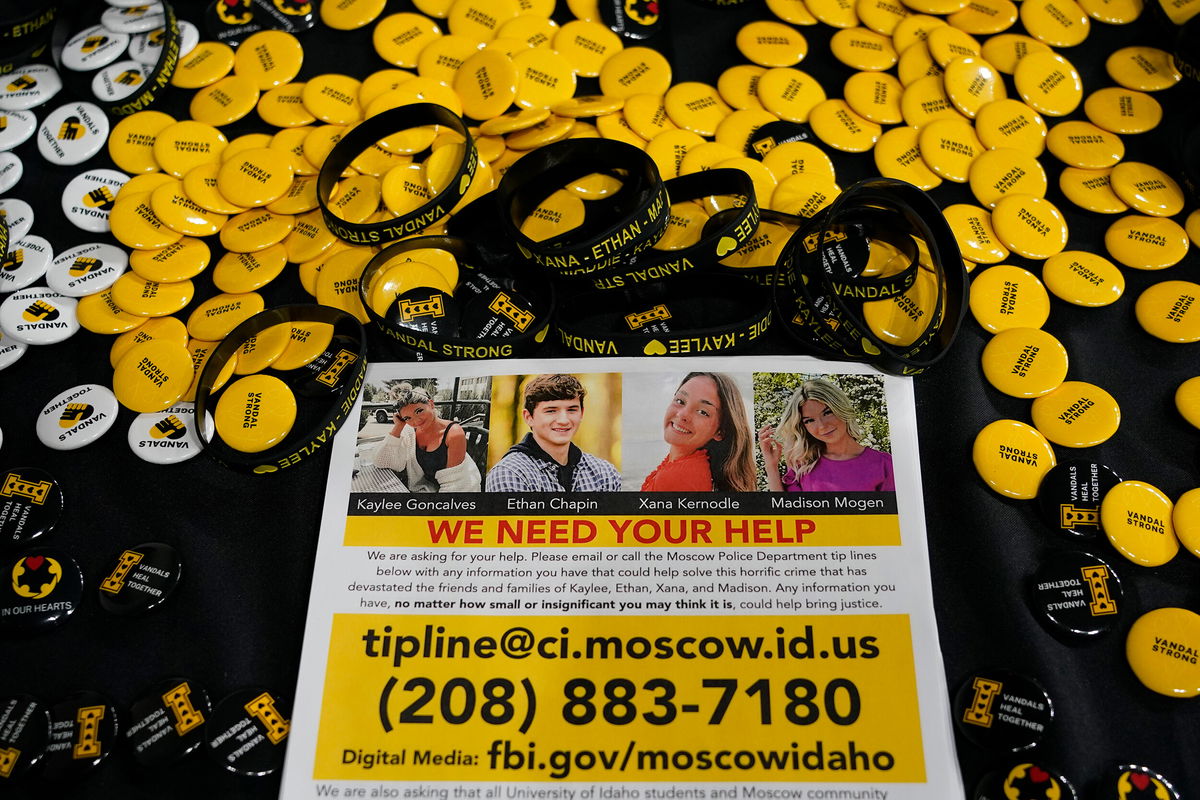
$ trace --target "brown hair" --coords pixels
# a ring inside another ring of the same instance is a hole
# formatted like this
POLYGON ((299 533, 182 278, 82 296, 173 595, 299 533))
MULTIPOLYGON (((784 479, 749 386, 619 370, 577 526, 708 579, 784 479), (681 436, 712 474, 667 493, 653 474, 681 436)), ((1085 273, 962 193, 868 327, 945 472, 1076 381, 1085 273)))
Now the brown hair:
POLYGON ((572 375, 566 374, 543 374, 533 377, 526 385, 524 391, 524 408, 532 414, 538 403, 546 401, 578 399, 582 410, 586 392, 580 381, 572 375))
POLYGON ((755 491, 755 478, 752 445, 753 440, 748 417, 740 391, 731 377, 723 373, 705 372, 690 372, 679 384, 680 388, 694 377, 708 377, 715 383, 721 405, 721 415, 718 431, 723 438, 710 441, 705 447, 708 453, 713 477, 714 488, 719 491, 750 492, 755 491))

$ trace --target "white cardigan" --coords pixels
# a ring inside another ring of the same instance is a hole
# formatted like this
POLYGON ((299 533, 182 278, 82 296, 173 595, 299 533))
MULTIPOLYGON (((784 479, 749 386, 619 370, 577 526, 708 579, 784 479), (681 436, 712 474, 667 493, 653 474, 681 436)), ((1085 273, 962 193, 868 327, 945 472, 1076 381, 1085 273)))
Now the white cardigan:
POLYGON ((406 424, 399 437, 387 434, 374 452, 373 463, 378 466, 405 473, 406 484, 410 492, 477 492, 481 491, 482 479, 478 467, 468 454, 459 465, 437 471, 432 478, 426 476, 416 457, 415 430, 406 424))

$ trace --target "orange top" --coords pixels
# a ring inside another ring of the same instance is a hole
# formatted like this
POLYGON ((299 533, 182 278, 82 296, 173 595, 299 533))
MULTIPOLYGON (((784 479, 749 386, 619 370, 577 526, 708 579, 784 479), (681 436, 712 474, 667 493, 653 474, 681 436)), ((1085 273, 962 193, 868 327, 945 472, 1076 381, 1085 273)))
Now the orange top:
POLYGON ((680 459, 672 461, 667 456, 646 478, 641 488, 642 491, 713 491, 713 480, 707 451, 702 448, 680 459))

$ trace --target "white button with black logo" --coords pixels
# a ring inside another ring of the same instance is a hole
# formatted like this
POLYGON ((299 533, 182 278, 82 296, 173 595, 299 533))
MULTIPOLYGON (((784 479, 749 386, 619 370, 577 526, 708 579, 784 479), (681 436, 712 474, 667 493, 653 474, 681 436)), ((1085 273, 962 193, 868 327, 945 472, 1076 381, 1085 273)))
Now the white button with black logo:
POLYGON ((0 263, 0 292, 16 291, 31 285, 46 273, 53 257, 51 245, 46 239, 38 236, 29 236, 19 239, 11 239, 8 252, 0 263))
POLYGON ((124 250, 113 245, 102 243, 90 243, 77 246, 61 253, 54 259, 46 274, 46 282, 48 286, 61 294, 71 297, 82 297, 100 292, 110 287, 128 269, 128 255, 124 250))
POLYGON ((0 110, 10 111, 31 109, 50 100, 63 88, 62 79, 54 67, 40 64, 30 64, 14 70, 0 80, 0 110))
POLYGON ((92 103, 81 102, 64 105, 47 115, 39 129, 37 142, 39 151, 46 160, 55 163, 70 165, 79 164, 89 159, 104 147, 110 128, 107 117, 101 109, 92 103))
POLYGON ((95 169, 82 173, 70 181, 64 189, 61 201, 63 211, 69 221, 80 229, 91 232, 105 233, 110 231, 109 213, 114 205, 117 193, 130 178, 125 173, 107 169, 95 169))
POLYGON ((17 155, 11 152, 1 152, 0 157, 0 193, 6 192, 16 186, 23 176, 23 162, 17 155))
POLYGON ((0 330, 0 371, 15 363, 27 350, 29 345, 5 335, 0 330))
POLYGON ((32 136, 37 127, 36 116, 30 111, 7 111, 0 113, 0 151, 9 151, 23 143, 32 136))
POLYGON ((76 314, 78 301, 45 287, 33 287, 20 290, 8 296, 0 305, 0 330, 14 339, 33 345, 53 344, 65 340, 80 329, 76 314))
POLYGON ((118 402, 111 390, 98 384, 84 384, 64 391, 49 402, 40 413, 35 426, 36 433, 40 441, 49 448, 66 451, 80 448, 98 439, 111 428, 117 418, 118 402))
POLYGON ((92 92, 100 99, 106 101, 114 101, 123 99, 142 89, 147 79, 142 64, 134 60, 125 60, 111 65, 97 72, 92 80, 92 92))
MULTIPOLYGON (((196 426, 194 404, 190 402, 182 402, 157 413, 142 413, 135 418, 128 431, 128 442, 131 449, 138 457, 148 462, 158 464, 175 464, 189 459, 202 452, 196 426)), ((206 413, 206 430, 210 440, 214 429, 211 414, 206 413)))
POLYGON ((103 67, 118 59, 129 44, 130 38, 128 34, 115 32, 107 29, 102 25, 95 25, 78 32, 67 41, 61 55, 62 64, 69 69, 76 71, 89 71, 103 67))
POLYGON ((101 21, 104 27, 115 32, 131 34, 150 31, 165 24, 164 8, 161 2, 124 7, 111 7, 105 10, 101 16, 101 21))
MULTIPOLYGON (((134 60, 143 65, 152 66, 156 65, 162 52, 162 48, 167 38, 165 28, 159 28, 132 37, 128 49, 129 56, 134 60)), ((179 59, 185 57, 199 43, 200 35, 198 28, 193 24, 185 20, 180 20, 178 24, 180 36, 179 59)))
POLYGON ((32 228, 34 219, 34 212, 31 205, 23 200, 16 198, 5 198, 0 200, 0 215, 4 220, 8 228, 10 242, 14 242, 26 236, 32 228))

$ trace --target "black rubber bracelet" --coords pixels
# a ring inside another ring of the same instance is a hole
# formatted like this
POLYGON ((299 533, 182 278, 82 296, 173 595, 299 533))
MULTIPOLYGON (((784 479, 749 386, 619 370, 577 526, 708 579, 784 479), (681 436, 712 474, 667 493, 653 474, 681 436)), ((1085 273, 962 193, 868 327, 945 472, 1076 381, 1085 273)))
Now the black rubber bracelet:
POLYGON ((247 339, 275 325, 287 323, 326 323, 334 326, 334 343, 353 342, 353 347, 342 348, 316 379, 335 389, 328 411, 318 417, 319 422, 300 435, 291 433, 280 443, 261 452, 249 453, 234 449, 215 436, 209 442, 204 434, 198 437, 205 452, 224 465, 234 470, 259 474, 275 472, 296 466, 328 444, 354 406, 364 378, 367 365, 365 331, 356 318, 338 309, 316 305, 287 305, 263 311, 240 323, 214 350, 205 364, 198 383, 195 400, 195 413, 202 429, 215 382, 225 366, 247 339))
POLYGON ((743 205, 715 214, 712 225, 706 225, 699 242, 676 250, 645 249, 627 266, 586 277, 592 288, 602 290, 622 289, 653 281, 673 280, 700 270, 716 267, 719 259, 735 252, 752 236, 759 224, 759 209, 752 182, 747 173, 738 169, 713 169, 668 180, 665 184, 670 203, 686 202, 706 197, 731 195, 743 198, 743 205))
POLYGON ((736 353, 749 347, 769 329, 771 317, 771 296, 761 287, 747 279, 711 273, 697 273, 691 280, 668 284, 654 283, 620 291, 592 290, 563 301, 557 325, 559 338, 565 347, 581 355, 610 356, 707 355, 736 353))
POLYGON ((446 236, 417 236, 394 244, 379 252, 366 264, 359 281, 359 297, 373 325, 403 356, 415 360, 439 359, 468 360, 510 358, 531 355, 547 337, 554 304, 554 289, 542 279, 521 281, 508 274, 479 268, 479 257, 473 245, 465 239, 446 236), (374 278, 406 252, 427 248, 443 250, 454 255, 459 267, 460 280, 454 297, 433 288, 421 288, 395 299, 383 315, 372 306, 369 294, 374 278), (487 319, 464 330, 458 320, 474 317, 477 321, 481 315, 487 319), (450 304, 456 305, 455 313, 450 313, 450 304), (437 324, 438 320, 447 320, 444 327, 437 324))
POLYGON ((655 163, 640 149, 620 141, 596 138, 559 141, 530 152, 510 167, 494 191, 506 231, 523 255, 560 278, 579 278, 614 270, 662 238, 669 216, 669 200, 655 163), (588 202, 588 216, 603 216, 599 221, 585 220, 585 226, 540 242, 521 233, 521 224, 547 197, 573 181, 595 173, 620 176, 624 183, 610 198, 588 202))
POLYGON ((0 74, 6 74, 42 55, 51 41, 58 12, 57 4, 44 2, 21 3, 22 13, 0 15, 0 74))
POLYGON ((404 237, 417 234, 448 214, 464 196, 474 176, 478 161, 477 152, 464 120, 448 109, 432 103, 416 103, 387 110, 363 121, 347 132, 327 156, 320 170, 317 183, 317 197, 327 228, 340 238, 357 245, 387 245, 404 237), (330 208, 331 197, 338 179, 355 158, 382 138, 399 131, 427 125, 445 126, 461 135, 465 141, 463 158, 452 179, 444 190, 413 211, 394 219, 370 223, 352 223, 337 217, 330 208))

